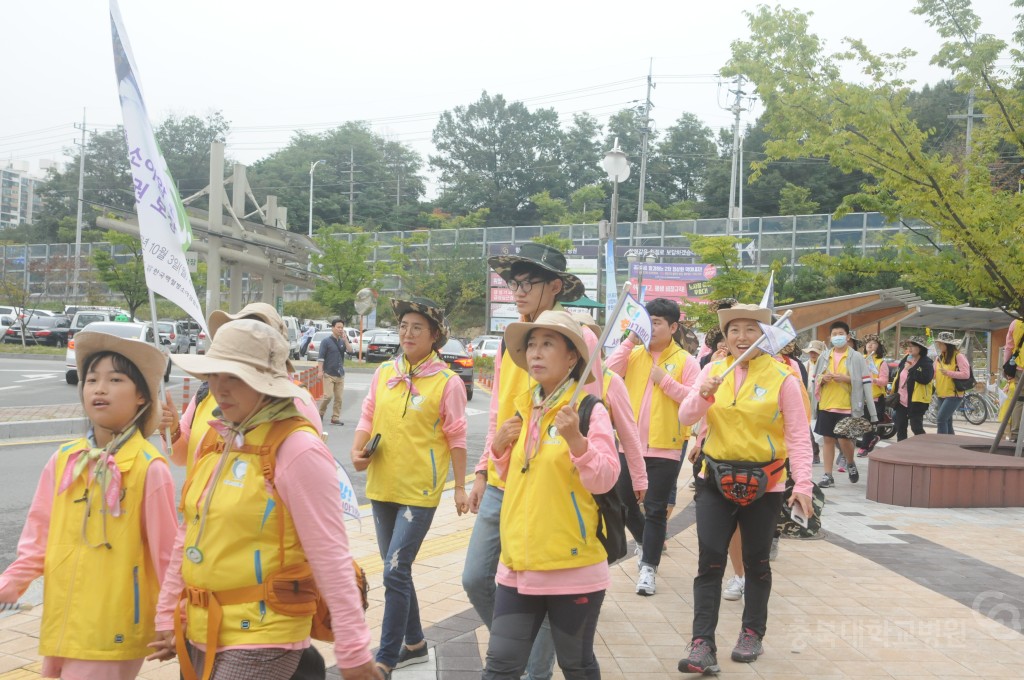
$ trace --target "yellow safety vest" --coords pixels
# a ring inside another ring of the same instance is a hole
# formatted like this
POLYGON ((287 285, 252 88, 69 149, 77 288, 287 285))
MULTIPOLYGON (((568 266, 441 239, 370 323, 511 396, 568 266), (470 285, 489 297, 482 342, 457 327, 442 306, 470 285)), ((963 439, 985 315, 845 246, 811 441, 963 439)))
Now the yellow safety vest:
POLYGON ((91 447, 85 438, 66 443, 59 450, 55 467, 55 486, 44 563, 44 607, 39 632, 40 655, 106 661, 139 659, 152 652, 145 645, 155 637, 154 617, 159 590, 157 573, 143 538, 143 513, 145 482, 151 464, 167 464, 163 455, 137 432, 117 452, 115 459, 122 476, 121 514, 117 517, 106 514, 106 536, 111 548, 88 546, 103 543, 103 509, 105 504, 99 484, 94 482, 87 487, 85 473, 59 496, 57 492, 71 453, 91 447), (82 540, 83 523, 88 509, 85 530, 88 545, 82 540), (81 502, 87 492, 91 502, 81 502))
MULTIPOLYGON (((886 392, 885 388, 879 386, 873 382, 872 385, 872 398, 876 401, 887 393, 886 392)), ((877 372, 884 361, 884 359, 875 357, 871 357, 877 372)))
POLYGON ((607 561, 607 554, 596 534, 599 514, 593 495, 584 487, 570 459, 568 445, 553 425, 556 413, 568 402, 574 389, 570 386, 542 417, 539 425, 541 430, 537 450, 531 458, 528 471, 523 472, 529 415, 532 406, 530 394, 522 396, 514 406, 528 420, 511 454, 500 518, 501 562, 514 571, 546 571, 587 566, 607 561))
MULTIPOLYGON (((852 407, 851 399, 852 389, 852 383, 843 383, 831 380, 821 385, 820 397, 818 405, 821 410, 830 410, 849 411, 852 407)), ((833 349, 828 354, 825 368, 827 372, 845 374, 847 366, 847 360, 851 350, 847 349, 839 361, 838 365, 834 370, 833 349)))
POLYGON ((210 428, 208 423, 214 418, 213 411, 217 408, 218 404, 212 393, 208 392, 201 402, 197 403, 190 428, 190 433, 187 446, 186 457, 186 476, 190 475, 195 463, 196 452, 210 428))
POLYGON ((439 413, 444 390, 449 380, 461 380, 452 371, 444 370, 430 376, 412 379, 418 394, 410 396, 406 383, 402 382, 389 390, 386 382, 396 374, 393 363, 389 362, 378 369, 372 429, 372 434, 381 433, 381 439, 375 454, 370 460, 366 490, 367 497, 374 500, 424 507, 436 507, 439 503, 450 463, 450 449, 441 425, 439 413))
MULTIPOLYGON (((934 389, 934 381, 926 384, 917 383, 908 377, 906 385, 908 394, 911 402, 930 404, 934 389)), ((894 392, 898 392, 900 387, 900 382, 901 370, 898 368, 891 382, 892 387, 894 392)), ((904 362, 903 366, 905 369, 908 364, 904 362)))
MULTIPOLYGON (((748 363, 746 376, 737 394, 735 390, 735 370, 726 376, 716 394, 715 401, 705 415, 706 425, 702 450, 716 460, 733 460, 765 463, 787 457, 783 419, 779 403, 780 392, 785 379, 792 375, 790 367, 782 365, 769 355, 761 355, 748 363)), ((731 356, 723 360, 714 362, 710 373, 712 377, 721 375, 736 359, 731 356)), ((783 471, 782 482, 787 478, 783 471)))
MULTIPOLYGON (((500 429, 501 425, 516 414, 516 401, 524 394, 528 395, 531 385, 531 381, 528 372, 515 364, 510 355, 502 346, 500 381, 498 387, 498 404, 496 428, 500 429)), ((505 483, 498 475, 495 469, 493 461, 489 456, 488 465, 488 483, 498 488, 504 488, 505 483)))
POLYGON ((953 379, 941 372, 943 370, 954 371, 958 371, 957 358, 960 352, 955 350, 951 364, 944 363, 939 357, 935 361, 935 375, 934 380, 935 392, 939 398, 944 398, 965 394, 955 390, 953 379))
MULTIPOLYGON (((680 424, 678 413, 679 404, 670 397, 657 385, 651 382, 651 373, 654 363, 650 353, 644 346, 640 345, 633 348, 629 356, 624 378, 635 419, 639 419, 644 395, 649 384, 652 388, 648 448, 680 450, 690 437, 692 428, 680 424)), ((676 382, 682 382, 684 364, 691 359, 688 353, 673 341, 659 356, 659 364, 676 382)))
POLYGON ((1024 324, 1019 319, 1014 321, 1015 325, 1012 338, 1014 345, 1014 353, 1010 355, 1015 358, 1015 363, 1019 370, 1024 367, 1024 345, 1021 344, 1022 337, 1024 337, 1024 324))
MULTIPOLYGON (((187 588, 217 592, 257 586, 282 567, 303 564, 306 558, 290 514, 286 507, 279 507, 263 473, 264 458, 259 451, 275 423, 261 424, 246 434, 242 452, 232 445, 226 452, 203 455, 196 461, 193 473, 183 489, 181 507, 186 525, 185 556, 182 562, 182 574, 187 588), (225 455, 226 460, 219 478, 213 486, 209 484, 220 460, 225 455), (202 559, 198 564, 187 557, 194 547, 201 551, 202 559), (206 514, 206 488, 213 494, 206 514), (206 519, 202 537, 198 536, 204 514, 206 519), (283 558, 279 547, 284 544, 283 558)), ((299 642, 309 638, 312 616, 288 616, 277 613, 262 600, 223 605, 218 646, 277 644, 299 642)), ((208 637, 208 609, 189 602, 187 610, 187 636, 191 641, 206 644, 208 637)), ((315 430, 308 423, 299 428, 316 436, 315 430)))

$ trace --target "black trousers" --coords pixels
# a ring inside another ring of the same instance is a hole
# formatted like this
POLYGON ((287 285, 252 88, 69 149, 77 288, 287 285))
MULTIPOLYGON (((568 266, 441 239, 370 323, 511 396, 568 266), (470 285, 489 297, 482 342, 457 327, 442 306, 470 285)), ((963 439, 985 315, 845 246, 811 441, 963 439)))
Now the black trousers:
POLYGON ((767 612, 772 583, 772 574, 769 559, 770 550, 783 500, 783 492, 766 493, 748 506, 742 507, 723 497, 713 481, 697 479, 695 490, 695 505, 699 554, 698 568, 693 587, 694 615, 692 639, 704 638, 716 651, 715 634, 718 622, 721 599, 721 590, 730 540, 738 524, 740 529, 745 577, 744 603, 742 625, 763 638, 766 631, 767 612))
MULTIPOLYGON (((625 456, 620 452, 621 471, 616 486, 616 490, 626 508, 626 525, 636 542, 642 546, 641 562, 656 568, 659 566, 667 530, 667 508, 671 493, 676 486, 680 469, 680 462, 665 458, 644 458, 648 477, 648 487, 641 512, 632 489, 632 482, 625 460, 625 456)), ((684 445, 683 456, 687 448, 684 445)))
POLYGON ((911 402, 910 406, 906 407, 899 403, 894 406, 894 422, 896 430, 897 441, 905 440, 908 436, 908 423, 914 435, 926 434, 923 423, 923 418, 930 404, 917 402, 911 402))

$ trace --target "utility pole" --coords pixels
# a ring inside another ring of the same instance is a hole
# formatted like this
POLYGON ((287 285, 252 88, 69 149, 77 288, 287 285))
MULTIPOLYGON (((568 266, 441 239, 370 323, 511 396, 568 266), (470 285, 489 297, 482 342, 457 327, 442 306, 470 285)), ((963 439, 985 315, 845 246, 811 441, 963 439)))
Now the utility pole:
POLYGON ((641 158, 637 214, 636 223, 645 222, 644 216, 645 188, 647 162, 648 158, 648 146, 650 127, 650 112, 653 107, 651 100, 651 92, 655 85, 652 80, 653 66, 653 57, 649 64, 649 73, 647 79, 647 93, 643 111, 644 118, 643 125, 643 133, 641 147, 641 158))
POLYGON ((966 119, 966 127, 965 164, 972 152, 972 137, 974 120, 986 118, 985 114, 974 114, 975 96, 974 88, 969 91, 968 98, 968 110, 966 115, 948 115, 947 118, 953 120, 962 120, 966 119))
MULTIPOLYGON (((80 153, 80 169, 78 187, 75 252, 72 299, 72 303, 77 303, 79 290, 81 243, 83 224, 84 190, 84 175, 86 151, 86 109, 83 107, 83 120, 80 128, 81 132, 80 153)), ((80 127, 76 124, 76 128, 80 127)))
POLYGON ((736 89, 729 91, 735 95, 734 103, 730 110, 734 113, 734 131, 732 155, 732 168, 731 172, 729 204, 726 235, 732 235, 734 225, 737 185, 738 180, 737 175, 739 169, 740 124, 741 114, 744 110, 741 104, 744 93, 743 89, 744 75, 738 75, 736 79, 736 89))
POLYGON ((396 175, 397 179, 396 190, 396 206, 400 206, 401 186, 401 167, 396 165, 396 175))
POLYGON ((354 148, 350 148, 350 171, 349 194, 349 225, 354 225, 354 148))

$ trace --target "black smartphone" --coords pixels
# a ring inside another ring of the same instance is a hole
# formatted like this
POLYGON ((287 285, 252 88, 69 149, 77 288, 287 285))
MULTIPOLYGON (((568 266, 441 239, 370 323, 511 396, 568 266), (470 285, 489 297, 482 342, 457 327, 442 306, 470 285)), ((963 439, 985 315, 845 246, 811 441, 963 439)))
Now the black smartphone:
POLYGON ((372 457, 376 450, 379 444, 381 438, 381 434, 377 433, 364 447, 364 456, 367 458, 372 457))

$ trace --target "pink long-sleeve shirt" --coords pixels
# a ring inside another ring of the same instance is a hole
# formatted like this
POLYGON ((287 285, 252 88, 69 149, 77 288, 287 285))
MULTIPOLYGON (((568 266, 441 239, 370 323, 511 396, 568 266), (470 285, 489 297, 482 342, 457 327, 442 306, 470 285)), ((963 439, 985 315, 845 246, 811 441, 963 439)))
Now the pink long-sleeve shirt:
MULTIPOLYGON (((499 561, 496 574, 496 583, 517 589, 521 595, 556 595, 589 593, 607 589, 610 584, 610 573, 607 560, 590 566, 547 571, 514 571, 499 561)), ((613 488, 618 478, 620 467, 608 412, 600 402, 592 409, 586 449, 579 457, 567 452, 584 487, 592 493, 604 493, 613 488)), ((492 453, 496 471, 502 480, 506 480, 513 446, 509 445, 501 454, 492 453)), ((530 423, 526 422, 520 434, 520 438, 529 438, 530 423)))
MULTIPOLYGON (((681 403, 686 395, 694 391, 693 387, 700 373, 699 362, 687 353, 674 345, 669 345, 668 351, 679 351, 686 355, 680 382, 666 374, 657 385, 664 393, 677 403, 681 403)), ((654 382, 649 378, 641 403, 641 407, 636 422, 641 442, 650 442, 650 420, 652 393, 654 388, 654 382)), ((624 377, 627 369, 629 356, 636 345, 627 338, 608 357, 606 363, 609 369, 624 377)), ((663 449, 647 446, 644 456, 654 458, 664 458, 680 461, 682 456, 682 449, 663 449)), ((658 363, 662 352, 651 352, 654 363, 658 363)))
MULTIPOLYGON (((483 451, 474 469, 474 473, 487 472, 488 464, 492 451, 492 443, 498 428, 502 424, 497 422, 497 416, 500 397, 500 389, 502 354, 498 354, 495 358, 491 395, 489 406, 488 428, 483 451)), ((599 355, 593 363, 592 374, 596 379, 592 382, 583 386, 584 391, 602 400, 603 374, 604 370, 601 358, 599 355)), ((588 347, 596 346, 599 340, 592 330, 584 325, 582 332, 588 347)), ((524 317, 519 321, 527 321, 524 317)), ((555 309, 562 309, 559 305, 555 309)), ((524 370, 517 367, 516 370, 524 370)))
MULTIPOLYGON (((332 625, 335 638, 334 649, 339 669, 354 667, 371 661, 369 629, 366 624, 355 579, 337 482, 335 463, 323 442, 312 433, 300 431, 289 436, 278 449, 275 476, 275 486, 290 514, 321 594, 325 599, 332 616, 332 625)), ((184 587, 181 569, 186 528, 182 522, 178 527, 170 565, 158 601, 156 620, 156 629, 164 631, 173 629, 175 605, 184 587)), ((299 649, 309 646, 309 638, 302 642, 292 644, 254 645, 217 648, 274 648, 299 649)))
POLYGON ((632 483, 632 487, 635 492, 644 491, 648 488, 648 479, 644 457, 644 449, 635 420, 627 388, 621 376, 612 371, 606 396, 607 406, 612 418, 614 429, 621 449, 625 457, 632 483))
MULTIPOLYGON (((19 540, 16 558, 0 577, 0 602, 14 602, 21 596, 32 582, 43 574, 46 548, 53 502, 57 453, 54 453, 44 467, 19 540)), ((143 525, 143 538, 158 579, 162 583, 169 563, 176 530, 175 486, 167 465, 155 462, 148 467, 144 484, 141 518, 143 525)), ((127 680, 136 677, 143 660, 97 661, 56 657, 44 657, 41 672, 44 677, 86 677, 96 680, 127 680)))
MULTIPOLYGON (((783 381, 778 397, 779 409, 783 416, 784 440, 790 463, 790 473, 794 480, 794 492, 810 496, 812 492, 812 461, 813 457, 809 429, 809 423, 803 402, 799 377, 789 375, 783 381)), ((699 389, 695 388, 686 395, 679 407, 679 420, 685 424, 693 424, 705 416, 715 403, 715 394, 705 398, 700 395, 699 389)), ((747 376, 747 368, 741 365, 735 368, 735 397, 747 376)), ((702 385, 707 380, 714 365, 710 362, 700 373, 695 385, 702 385)), ((770 489, 771 493, 785 491, 785 482, 780 482, 770 489)))
MULTIPOLYGON (((449 379, 442 392, 439 409, 439 417, 441 421, 441 426, 450 449, 461 448, 466 448, 466 436, 468 427, 465 412, 466 399, 465 389, 461 383, 461 379, 449 379)), ((371 434, 373 430, 372 424, 376 401, 378 374, 374 373, 368 393, 362 404, 360 420, 355 431, 361 431, 371 434)))
MULTIPOLYGON (((1014 335, 1021 320, 1015 319, 1009 325, 1003 349, 1003 363, 1007 362, 1016 350, 1016 344, 1014 341, 1014 335)), ((1018 370, 1021 370, 1022 366, 1018 366, 1018 370)))

